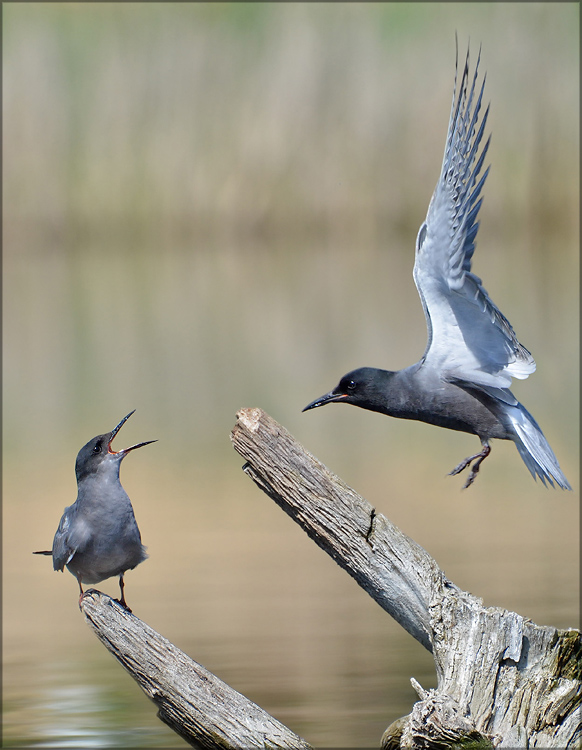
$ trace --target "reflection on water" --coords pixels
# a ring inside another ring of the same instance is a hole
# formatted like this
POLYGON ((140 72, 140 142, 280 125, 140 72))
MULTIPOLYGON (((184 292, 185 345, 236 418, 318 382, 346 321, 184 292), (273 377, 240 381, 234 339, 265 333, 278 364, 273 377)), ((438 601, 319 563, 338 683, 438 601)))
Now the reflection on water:
POLYGON ((29 747, 42 748, 108 748, 131 747, 180 747, 184 745, 177 736, 155 718, 151 707, 136 727, 136 715, 140 715, 140 703, 148 703, 127 689, 116 689, 116 680, 100 685, 87 683, 88 661, 78 662, 69 657, 65 671, 60 664, 49 665, 54 670, 51 677, 42 673, 41 678, 20 711, 11 705, 11 727, 10 736, 4 735, 4 743, 18 733, 21 742, 29 747), (34 719, 31 721, 31 706, 34 710, 34 719), (67 685, 60 684, 66 675, 67 685))
MULTIPOLYGON (((77 682, 73 685, 65 687, 56 687, 46 692, 45 697, 38 705, 39 722, 35 729, 41 739, 33 745, 40 748, 101 748, 125 746, 127 731, 112 729, 110 718, 107 727, 103 727, 103 714, 110 716, 120 709, 118 705, 112 705, 111 698, 106 691, 77 682)), ((141 745, 139 731, 131 739, 136 746, 141 745)))
MULTIPOLYGON (((512 444, 496 444, 475 485, 465 494, 447 472, 476 447, 476 438, 339 406, 304 414, 300 410, 356 365, 400 368, 418 360, 425 346, 426 328, 412 277, 414 239, 438 171, 448 114, 454 28, 473 39, 475 23, 484 38, 495 128, 475 269, 538 363, 536 374, 513 389, 541 425, 574 489, 578 489, 578 264, 577 77, 567 65, 578 44, 566 3, 546 14, 543 4, 446 5, 433 12, 427 4, 328 4, 244 4, 240 15, 227 4, 145 4, 138 23, 118 4, 77 4, 7 8, 5 85, 4 339, 3 606, 4 744, 46 747, 179 747, 185 744, 155 716, 155 708, 88 630, 77 608, 77 582, 30 552, 49 546, 63 508, 75 499, 74 462, 79 447, 136 408, 124 431, 127 444, 157 438, 159 442, 127 458, 121 472, 151 558, 127 575, 126 596, 135 613, 192 657, 317 746, 376 747, 385 727, 413 706, 412 675, 426 688, 435 685, 433 659, 244 476, 228 438, 238 408, 260 406, 288 428, 304 445, 435 557, 451 581, 485 600, 556 628, 578 625, 578 494, 550 491, 533 482, 512 444), (261 45, 245 35, 254 22, 261 45), (534 69, 535 89, 521 84, 534 69)), ((98 586, 116 597, 114 579, 98 586)))

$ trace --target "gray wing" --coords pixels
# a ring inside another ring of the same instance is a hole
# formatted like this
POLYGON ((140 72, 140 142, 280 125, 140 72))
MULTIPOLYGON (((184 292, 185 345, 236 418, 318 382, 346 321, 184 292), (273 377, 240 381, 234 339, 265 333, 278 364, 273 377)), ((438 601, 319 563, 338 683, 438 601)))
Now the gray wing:
POLYGON ((54 571, 58 570, 62 571, 67 564, 71 561, 76 552, 82 549, 87 539, 87 534, 85 533, 84 524, 80 524, 76 511, 76 507, 74 504, 65 508, 54 537, 52 551, 54 571))
POLYGON ((533 357, 519 342, 509 322, 490 299, 479 278, 470 271, 479 223, 477 217, 482 201, 481 193, 489 168, 479 178, 491 137, 482 145, 489 106, 479 121, 485 78, 476 97, 480 54, 471 83, 469 79, 469 52, 468 52, 457 97, 457 71, 448 132, 441 174, 430 203, 426 219, 420 229, 417 239, 414 279, 424 308, 428 331, 428 343, 422 362, 440 371, 445 378, 462 380, 482 386, 507 389, 513 377, 522 379, 534 372, 536 367, 533 357))

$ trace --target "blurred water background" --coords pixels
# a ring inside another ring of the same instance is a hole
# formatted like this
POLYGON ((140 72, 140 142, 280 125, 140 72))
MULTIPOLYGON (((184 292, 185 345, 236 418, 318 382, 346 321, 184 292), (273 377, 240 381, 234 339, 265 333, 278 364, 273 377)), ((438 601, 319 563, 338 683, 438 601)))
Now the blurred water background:
MULTIPOLYGON (((579 7, 570 3, 276 3, 142 4, 28 3, 3 5, 4 352, 3 567, 4 746, 8 747, 180 747, 186 745, 155 717, 155 708, 91 634, 78 610, 76 581, 30 553, 50 546, 62 509, 75 499, 74 457, 92 436, 108 431, 131 409, 138 409, 115 441, 118 448, 155 437, 160 441, 123 462, 122 481, 132 499, 150 559, 126 576, 126 596, 135 613, 200 662, 318 747, 374 747, 388 723, 409 711, 415 699, 408 678, 435 686, 433 660, 244 476, 228 437, 240 406, 260 406, 287 427, 303 444, 434 556, 451 580, 493 605, 509 608, 543 625, 578 626, 579 282, 579 7), (424 349, 427 331, 412 277, 414 240, 439 174, 454 80, 455 29, 463 57, 469 37, 474 60, 481 42, 493 139, 474 269, 538 362, 538 371, 513 390, 538 419, 575 491, 563 494, 534 483, 511 443, 496 443, 475 485, 465 494, 447 472, 478 446, 476 438, 339 406, 302 414, 300 409, 357 365, 400 368, 418 360, 424 349)), ((117 596, 115 579, 98 587, 117 596)))

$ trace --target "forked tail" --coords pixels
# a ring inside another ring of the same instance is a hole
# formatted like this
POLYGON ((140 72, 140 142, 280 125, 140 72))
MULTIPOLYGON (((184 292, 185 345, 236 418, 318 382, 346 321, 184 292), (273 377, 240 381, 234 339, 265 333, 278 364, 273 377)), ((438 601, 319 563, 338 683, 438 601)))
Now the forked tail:
POLYGON ((571 486, 564 475, 552 450, 543 434, 541 429, 533 417, 519 402, 515 407, 508 408, 508 414, 515 431, 514 442, 524 462, 534 478, 539 477, 545 486, 547 481, 552 487, 555 483, 563 489, 572 490, 571 486))

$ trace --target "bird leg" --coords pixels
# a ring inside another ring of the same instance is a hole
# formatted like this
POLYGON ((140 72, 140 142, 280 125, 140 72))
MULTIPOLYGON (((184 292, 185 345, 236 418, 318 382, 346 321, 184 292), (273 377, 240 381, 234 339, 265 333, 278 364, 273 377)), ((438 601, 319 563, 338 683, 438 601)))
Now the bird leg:
POLYGON ((472 467, 467 480, 463 487, 464 490, 471 485, 475 479, 480 468, 480 466, 483 461, 491 452, 491 448, 487 443, 483 443, 483 447, 480 452, 465 459, 450 472, 449 475, 457 475, 470 465, 475 459, 475 462, 472 467))
POLYGON ((84 596, 83 588, 82 587, 81 578, 80 574, 76 574, 78 575, 76 576, 80 591, 79 604, 80 607, 81 603, 84 596))
POLYGON ((132 611, 125 601, 124 592, 124 586, 125 588, 124 580, 124 576, 122 572, 119 577, 119 583, 121 595, 120 598, 116 600, 127 612, 132 613, 132 611))

